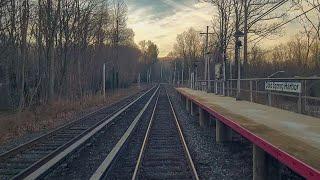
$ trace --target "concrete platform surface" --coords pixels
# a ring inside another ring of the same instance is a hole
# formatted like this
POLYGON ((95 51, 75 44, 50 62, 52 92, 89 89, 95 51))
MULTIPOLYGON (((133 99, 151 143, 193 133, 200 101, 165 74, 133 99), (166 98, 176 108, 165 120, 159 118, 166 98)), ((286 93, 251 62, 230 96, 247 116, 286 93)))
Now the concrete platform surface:
POLYGON ((313 179, 316 177, 320 177, 320 119, 317 118, 275 108, 268 106, 245 101, 237 101, 233 98, 230 97, 220 96, 205 92, 192 90, 187 88, 177 88, 178 92, 190 99, 199 106, 205 109, 239 133, 291 168, 308 179, 313 179))

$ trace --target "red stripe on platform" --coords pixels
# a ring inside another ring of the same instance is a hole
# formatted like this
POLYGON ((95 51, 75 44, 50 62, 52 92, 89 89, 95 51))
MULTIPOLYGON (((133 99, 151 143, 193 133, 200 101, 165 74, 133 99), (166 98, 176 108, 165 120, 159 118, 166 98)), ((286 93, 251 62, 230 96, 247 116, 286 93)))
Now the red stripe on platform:
POLYGON ((224 117, 223 115, 216 111, 202 104, 202 103, 195 99, 191 96, 185 93, 178 90, 177 90, 180 94, 186 97, 190 100, 209 113, 240 134, 246 138, 254 144, 258 146, 264 150, 297 173, 306 178, 309 180, 320 180, 320 171, 303 162, 295 157, 276 147, 267 141, 259 137, 253 133, 248 130, 244 128, 239 124, 235 122, 231 119, 224 117))

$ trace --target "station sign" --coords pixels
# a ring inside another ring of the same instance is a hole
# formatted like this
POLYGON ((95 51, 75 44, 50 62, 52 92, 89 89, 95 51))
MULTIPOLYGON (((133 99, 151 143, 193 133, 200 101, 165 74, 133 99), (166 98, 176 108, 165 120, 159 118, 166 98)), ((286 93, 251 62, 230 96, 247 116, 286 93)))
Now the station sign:
POLYGON ((302 84, 299 82, 265 82, 265 90, 274 91, 288 92, 293 93, 301 93, 302 91, 302 84))

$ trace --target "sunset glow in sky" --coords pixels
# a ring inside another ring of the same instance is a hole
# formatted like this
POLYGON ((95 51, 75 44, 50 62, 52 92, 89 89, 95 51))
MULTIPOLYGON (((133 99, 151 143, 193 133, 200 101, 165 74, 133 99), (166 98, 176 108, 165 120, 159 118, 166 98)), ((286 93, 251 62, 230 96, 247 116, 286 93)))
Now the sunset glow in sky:
MULTIPOLYGON (((128 21, 128 26, 134 30, 136 43, 142 40, 152 40, 159 46, 160 52, 160 57, 166 56, 171 51, 177 35, 191 27, 193 27, 197 30, 204 31, 207 25, 212 25, 212 20, 216 13, 215 7, 208 3, 200 2, 196 0, 130 0, 128 3, 129 14, 128 21)), ((267 46, 271 46, 275 44, 289 39, 289 36, 285 35, 284 36, 275 40, 266 40, 265 42, 267 46)), ((299 31, 296 24, 291 24, 286 27, 287 34, 293 35, 299 31)))

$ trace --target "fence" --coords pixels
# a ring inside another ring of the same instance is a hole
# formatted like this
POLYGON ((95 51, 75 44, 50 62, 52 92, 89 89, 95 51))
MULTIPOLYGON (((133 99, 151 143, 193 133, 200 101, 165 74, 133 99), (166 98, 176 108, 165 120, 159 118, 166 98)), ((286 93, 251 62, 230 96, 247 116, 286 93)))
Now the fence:
POLYGON ((302 78, 264 78, 242 79, 240 81, 240 89, 238 89, 238 79, 230 79, 226 81, 218 80, 207 81, 203 81, 203 80, 195 82, 194 89, 199 90, 206 91, 210 93, 214 93, 218 95, 222 95, 236 98, 240 100, 245 100, 257 103, 275 107, 283 109, 313 116, 320 117, 320 77, 308 78, 302 78))

